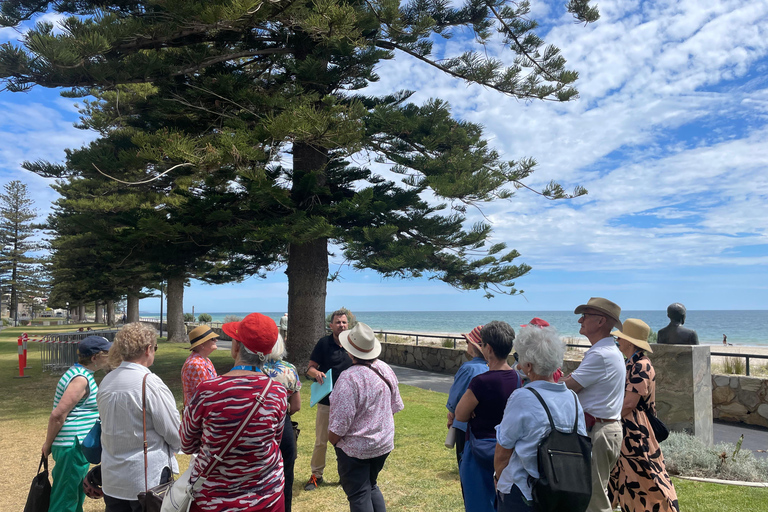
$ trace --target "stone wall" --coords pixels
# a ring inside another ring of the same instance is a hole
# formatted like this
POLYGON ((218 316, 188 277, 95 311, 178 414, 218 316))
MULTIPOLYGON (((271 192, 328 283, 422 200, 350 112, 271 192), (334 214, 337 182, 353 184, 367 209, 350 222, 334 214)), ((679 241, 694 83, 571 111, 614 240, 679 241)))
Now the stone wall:
POLYGON ((390 364, 438 373, 455 374, 458 369, 467 359, 464 350, 423 345, 419 346, 407 344, 387 343, 382 343, 382 351, 380 358, 390 364))
POLYGON ((712 382, 713 391, 712 396, 713 414, 714 418, 729 421, 740 422, 768 427, 768 379, 753 377, 726 375, 712 375, 712 382))

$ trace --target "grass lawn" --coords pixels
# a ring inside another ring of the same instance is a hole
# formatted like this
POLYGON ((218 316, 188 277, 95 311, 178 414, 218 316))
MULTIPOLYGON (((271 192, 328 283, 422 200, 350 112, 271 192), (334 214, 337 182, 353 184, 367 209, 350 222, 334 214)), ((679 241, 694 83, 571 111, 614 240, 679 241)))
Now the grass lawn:
MULTIPOLYGON (((454 452, 443 447, 446 395, 401 385, 400 389, 406 408, 396 415, 396 446, 380 476, 379 483, 390 511, 459 511, 463 509, 454 452)), ((29 344, 28 379, 13 379, 18 374, 16 340, 21 332, 28 332, 32 339, 62 326, 46 327, 7 328, 0 333, 0 385, 4 391, 0 406, 0 470, 5 476, 0 482, 1 510, 21 510, 32 478, 35 474, 51 408, 54 390, 59 377, 41 371, 37 344, 29 344)), ((325 477, 326 484, 312 492, 303 492, 303 486, 310 475, 309 462, 314 442, 314 425, 315 409, 309 409, 309 384, 302 388, 303 408, 294 417, 302 431, 299 438, 294 490, 294 511, 299 512, 332 512, 348 510, 345 496, 339 485, 334 452, 329 447, 325 477)), ((692 482, 674 479, 682 512, 715 512, 768 511, 768 490, 692 482)), ((181 395, 180 368, 189 352, 183 346, 161 342, 153 369, 172 390, 181 410, 181 395)), ((228 352, 221 350, 212 355, 212 360, 221 374, 229 370, 232 362, 228 352)), ((86 499, 85 512, 104 511, 103 501, 86 499)), ((178 456, 180 464, 184 469, 188 462, 188 456, 178 456)), ((74 330, 79 326, 66 326, 74 330)), ((100 371, 97 380, 104 376, 100 371)))

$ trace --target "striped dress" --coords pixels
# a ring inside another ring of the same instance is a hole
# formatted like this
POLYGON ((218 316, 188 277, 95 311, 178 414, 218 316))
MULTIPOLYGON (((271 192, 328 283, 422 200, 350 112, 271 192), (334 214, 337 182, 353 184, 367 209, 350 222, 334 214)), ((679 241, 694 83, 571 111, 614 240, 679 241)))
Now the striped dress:
POLYGON ((97 397, 98 387, 93 377, 93 372, 79 364, 75 364, 67 370, 58 383, 55 393, 53 404, 54 410, 58 405, 72 379, 78 376, 86 377, 88 384, 88 391, 85 397, 80 400, 68 415, 65 422, 54 441, 52 446, 59 446, 68 447, 73 445, 76 436, 81 443, 99 418, 97 404, 97 397))
MULTIPOLYGON (((283 489, 284 485, 283 462, 279 448, 287 406, 287 392, 281 384, 273 382, 263 407, 258 411, 230 450, 218 464, 195 498, 192 511, 218 512, 227 510, 279 512, 283 510, 283 489)), ((185 410, 180 432, 183 453, 197 453, 190 479, 193 483, 210 461, 212 456, 220 453, 240 425, 269 379, 261 373, 239 376, 221 376, 202 382, 185 410)))

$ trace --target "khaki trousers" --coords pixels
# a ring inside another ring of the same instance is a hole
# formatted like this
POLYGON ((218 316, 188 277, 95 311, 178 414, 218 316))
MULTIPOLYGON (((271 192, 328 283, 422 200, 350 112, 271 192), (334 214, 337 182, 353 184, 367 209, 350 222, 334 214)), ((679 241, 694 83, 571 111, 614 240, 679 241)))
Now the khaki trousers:
POLYGON ((611 472, 616 464, 620 454, 623 435, 621 421, 615 421, 610 423, 596 422, 589 434, 592 444, 592 496, 586 512, 612 512, 612 506, 607 494, 607 489, 611 472))
POLYGON ((315 431, 315 442, 311 462, 311 468, 312 474, 318 479, 322 477, 326 463, 326 456, 328 440, 329 416, 330 407, 327 405, 317 404, 315 431))

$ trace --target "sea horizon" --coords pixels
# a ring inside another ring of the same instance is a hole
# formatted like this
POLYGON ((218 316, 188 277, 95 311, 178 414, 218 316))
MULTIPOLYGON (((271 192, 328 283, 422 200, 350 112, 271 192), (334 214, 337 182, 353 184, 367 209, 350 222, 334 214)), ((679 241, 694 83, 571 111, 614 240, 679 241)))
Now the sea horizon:
MULTIPOLYGON (((485 311, 353 311, 358 321, 368 324, 376 331, 402 331, 424 333, 444 333, 457 334, 469 332, 476 326, 485 324, 493 320, 507 321, 516 330, 536 316, 547 320, 564 337, 580 337, 578 319, 572 310, 532 311, 485 311)), ((729 343, 735 346, 747 346, 768 347, 768 310, 688 310, 685 326, 696 331, 702 344, 721 345, 724 333, 729 343)), ((646 322, 654 332, 670 323, 665 310, 622 310, 621 319, 639 318, 646 322)), ((221 322, 228 315, 243 317, 251 312, 215 312, 196 310, 195 316, 205 313, 211 315, 213 322, 221 322)), ((140 311, 140 317, 159 319, 159 311, 140 311)), ((285 311, 261 312, 277 322, 285 311)))

